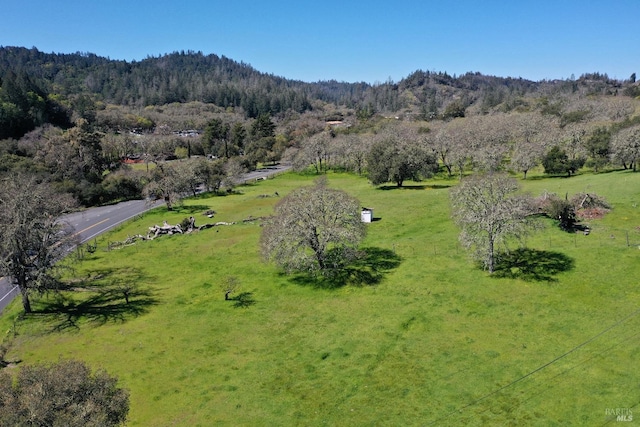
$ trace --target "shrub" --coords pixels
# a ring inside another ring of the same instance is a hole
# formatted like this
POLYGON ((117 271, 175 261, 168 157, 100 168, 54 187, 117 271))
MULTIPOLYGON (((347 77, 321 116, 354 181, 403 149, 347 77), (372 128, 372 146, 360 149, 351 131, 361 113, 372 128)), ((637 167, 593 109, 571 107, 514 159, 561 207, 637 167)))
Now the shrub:
POLYGON ((116 426, 124 423, 129 409, 129 392, 116 387, 117 379, 101 371, 92 374, 90 370, 82 361, 63 361, 55 364, 22 367, 15 378, 5 371, 0 372, 0 426, 19 426, 17 425, 82 427, 89 426, 116 426))

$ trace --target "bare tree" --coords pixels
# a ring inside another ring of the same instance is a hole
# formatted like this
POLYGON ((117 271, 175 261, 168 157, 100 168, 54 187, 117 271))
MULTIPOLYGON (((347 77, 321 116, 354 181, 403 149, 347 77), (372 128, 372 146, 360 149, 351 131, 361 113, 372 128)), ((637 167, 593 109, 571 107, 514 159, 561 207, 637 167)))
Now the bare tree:
POLYGON ((437 155, 438 159, 447 170, 448 176, 451 177, 453 173, 453 168, 457 159, 467 157, 464 155, 457 157, 455 151, 457 147, 456 145, 458 137, 458 128, 457 123, 465 119, 455 119, 443 125, 435 134, 434 137, 431 141, 431 145, 437 155))
POLYGON ((0 274, 10 276, 21 292, 23 308, 26 313, 32 312, 30 297, 32 290, 40 293, 58 289, 59 282, 57 274, 60 267, 57 263, 76 243, 71 226, 59 220, 61 214, 75 205, 70 196, 58 194, 46 183, 38 182, 34 177, 23 175, 15 175, 3 179, 0 186, 0 274))
POLYGON ((360 202, 341 190, 328 188, 326 180, 321 178, 311 187, 303 187, 294 191, 282 199, 275 207, 275 214, 263 229, 261 240, 261 247, 264 258, 269 261, 274 261, 288 272, 318 272, 325 273, 343 266, 355 257, 358 244, 364 236, 366 230, 360 218, 360 202))
POLYGON ((312 165, 317 174, 325 172, 327 168, 330 154, 330 143, 331 137, 329 132, 321 132, 303 140, 291 159, 294 170, 301 171, 312 165))
POLYGON ((231 299, 230 295, 238 290, 240 286, 240 282, 236 276, 228 276, 225 280, 221 285, 221 287, 224 293, 224 299, 227 301, 231 299))
POLYGON ((635 172, 637 169, 637 164, 640 159, 640 125, 636 125, 622 130, 613 136, 612 141, 612 157, 617 163, 622 164, 625 169, 629 168, 635 172))
POLYGON ((569 160, 577 160, 582 159, 583 163, 586 159, 588 153, 586 151, 584 142, 589 130, 589 125, 582 123, 573 123, 564 127, 564 135, 561 148, 567 153, 569 160))
POLYGON ((242 183, 243 176, 247 171, 238 157, 229 159, 225 162, 224 167, 225 177, 223 182, 223 186, 229 190, 234 188, 238 185, 242 183))
POLYGON ((193 165, 194 178, 193 182, 195 185, 194 187, 196 190, 199 184, 203 184, 206 191, 211 192, 218 192, 223 184, 226 175, 224 170, 225 160, 219 159, 213 161, 205 158, 198 158, 193 165))
POLYGON ((518 189, 517 181, 503 174, 491 174, 487 175, 473 175, 462 180, 461 184, 451 191, 452 216, 461 229, 460 240, 464 246, 475 250, 474 257, 483 263, 490 273, 494 272, 498 246, 506 243, 508 239, 521 237, 528 232, 532 223, 530 215, 533 211, 530 198, 514 194, 518 189))
POLYGON ((172 210, 174 205, 181 200, 186 191, 194 191, 193 186, 196 181, 194 164, 186 162, 175 161, 173 162, 159 162, 157 166, 152 172, 151 180, 144 189, 148 197, 158 199, 162 198, 165 202, 168 210, 172 210))
POLYGON ((599 121, 599 120, 622 121, 630 117, 635 112, 635 105, 633 100, 627 97, 617 96, 607 96, 603 97, 594 97, 594 112, 595 120, 599 121))
POLYGON ((352 171, 360 175, 362 174, 366 166, 366 155, 370 148, 370 139, 365 136, 362 137, 356 134, 350 134, 344 137, 343 143, 345 147, 346 165, 347 169, 352 171))
POLYGON ((509 136, 509 129, 508 124, 504 118, 504 114, 495 115, 479 116, 468 119, 469 130, 473 133, 472 143, 471 145, 475 167, 482 171, 493 172, 500 170, 504 159, 508 149, 507 141, 509 136))
POLYGON ((559 131, 557 118, 550 116, 543 116, 537 113, 517 113, 509 116, 508 121, 512 128, 511 136, 515 141, 511 155, 511 167, 516 171, 522 172, 525 180, 528 172, 528 171, 540 164, 549 144, 558 138, 559 131))
POLYGON ((470 164, 473 164, 475 154, 474 151, 475 138, 471 123, 467 118, 456 118, 447 125, 448 131, 451 132, 451 136, 453 145, 449 156, 453 164, 458 170, 460 179, 462 179, 464 172, 470 164))

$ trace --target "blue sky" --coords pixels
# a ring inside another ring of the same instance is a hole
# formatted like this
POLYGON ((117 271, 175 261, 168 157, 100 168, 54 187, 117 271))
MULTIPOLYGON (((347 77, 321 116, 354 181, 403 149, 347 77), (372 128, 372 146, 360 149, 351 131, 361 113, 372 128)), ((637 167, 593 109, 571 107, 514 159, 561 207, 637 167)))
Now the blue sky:
POLYGON ((443 71, 457 75, 470 71, 505 77, 521 77, 533 80, 564 79, 590 72, 606 73, 613 78, 626 79, 634 72, 640 72, 640 0, 504 0, 467 0, 447 1, 416 0, 319 2, 274 0, 267 2, 240 0, 211 1, 119 0, 0 0, 0 46, 37 47, 40 51, 61 53, 89 52, 114 59, 137 60, 181 50, 190 50, 221 55, 250 64, 259 71, 306 81, 331 80, 371 83, 400 80, 416 70, 443 71))

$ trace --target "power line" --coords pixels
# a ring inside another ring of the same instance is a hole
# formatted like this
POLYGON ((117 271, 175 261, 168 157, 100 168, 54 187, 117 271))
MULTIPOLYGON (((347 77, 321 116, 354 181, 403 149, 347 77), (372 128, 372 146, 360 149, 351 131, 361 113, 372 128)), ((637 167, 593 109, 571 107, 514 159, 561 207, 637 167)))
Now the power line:
POLYGON ((488 393, 473 401, 431 422, 430 425, 435 424, 451 416, 452 415, 477 404, 486 399, 516 384, 542 370, 562 359, 593 341, 612 329, 632 318, 640 313, 640 308, 628 315, 628 316, 613 324, 587 340, 576 346, 559 356, 524 375, 497 389, 488 393))
MULTIPOLYGON (((586 364, 594 359, 603 355, 609 352, 616 347, 625 342, 640 335, 640 331, 629 336, 623 338, 614 344, 603 350, 597 353, 593 354, 589 357, 579 362, 548 379, 548 381, 556 382, 558 378, 565 374, 582 365, 586 364)), ((537 392, 532 394, 525 399, 520 402, 519 404, 526 402, 550 389, 551 388, 555 387, 556 384, 547 387, 543 387, 537 392)), ((532 387, 528 390, 531 390, 536 387, 532 387)), ((515 405, 510 407, 510 409, 515 407, 515 405)))

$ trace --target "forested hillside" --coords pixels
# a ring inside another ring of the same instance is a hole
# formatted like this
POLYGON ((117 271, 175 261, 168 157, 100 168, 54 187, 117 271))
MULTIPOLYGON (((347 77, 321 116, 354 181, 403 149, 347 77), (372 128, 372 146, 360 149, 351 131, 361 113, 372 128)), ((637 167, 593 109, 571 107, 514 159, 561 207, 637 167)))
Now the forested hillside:
POLYGON ((57 124, 65 124, 63 106, 82 113, 86 106, 86 95, 94 102, 132 107, 143 107, 196 101, 224 108, 241 108, 246 117, 255 118, 262 114, 278 115, 290 111, 301 113, 314 109, 313 103, 319 101, 358 110, 392 113, 408 110, 432 118, 452 102, 457 109, 479 104, 485 111, 502 104, 505 109, 517 106, 519 98, 538 93, 586 92, 593 95, 622 94, 637 96, 640 92, 634 81, 622 82, 610 79, 604 74, 594 73, 582 75, 578 80, 534 82, 519 78, 488 76, 472 72, 456 77, 443 72, 417 71, 400 81, 375 84, 323 81, 312 83, 291 80, 257 71, 250 65, 217 55, 205 55, 200 52, 178 52, 131 62, 108 59, 89 53, 58 54, 41 52, 35 48, 0 47, 0 82, 2 89, 3 110, 2 137, 18 135, 24 126, 25 117, 9 121, 17 111, 5 104, 14 104, 22 112, 32 113, 35 124, 47 121, 57 124), (14 132, 6 131, 13 126, 18 126, 14 132))
POLYGON ((131 62, 107 59, 90 53, 59 54, 18 47, 0 47, 0 172, 35 174, 74 196, 86 206, 143 195, 143 189, 156 188, 155 197, 183 193, 200 181, 218 190, 234 173, 284 159, 299 169, 311 167, 319 173, 332 166, 368 175, 376 183, 418 179, 438 170, 451 176, 471 170, 507 169, 524 174, 547 161, 546 173, 573 174, 586 165, 596 171, 609 167, 636 168, 640 150, 637 146, 640 88, 633 74, 624 82, 596 72, 565 80, 535 82, 513 77, 496 77, 471 72, 457 76, 442 72, 418 70, 402 80, 373 84, 330 81, 303 82, 263 73, 240 61, 199 52, 178 52, 131 62), (177 172, 163 161, 185 157, 192 166, 177 172), (126 165, 144 161, 144 172, 126 165), (380 159, 396 159, 385 165, 375 161, 374 151, 380 159), (209 157, 210 161, 195 163, 193 156, 209 157), (154 172, 149 163, 161 166, 154 172))

